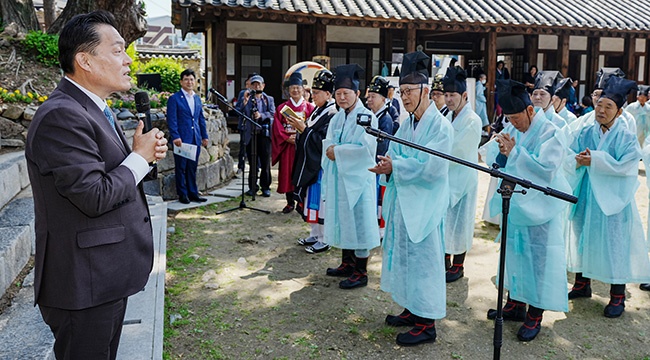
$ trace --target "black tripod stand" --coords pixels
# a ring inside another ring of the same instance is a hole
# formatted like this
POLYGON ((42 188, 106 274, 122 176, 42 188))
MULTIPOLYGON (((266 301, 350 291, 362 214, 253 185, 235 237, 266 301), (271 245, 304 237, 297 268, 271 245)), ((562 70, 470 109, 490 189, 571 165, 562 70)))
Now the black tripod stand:
MULTIPOLYGON (((233 110, 246 121, 253 125, 251 142, 251 159, 249 159, 249 172, 254 171, 253 181, 256 183, 257 171, 257 130, 262 128, 262 126, 235 108, 230 105, 226 98, 215 90, 211 88, 209 91, 216 96, 217 99, 229 108, 233 110)), ((247 206, 245 200, 245 192, 244 187, 245 171, 242 171, 241 200, 238 207, 233 208, 217 212, 216 214, 221 214, 230 212, 241 209, 248 209, 270 214, 270 211, 247 206)), ((242 140, 240 144, 240 151, 246 151, 242 140)), ((252 200, 255 201, 255 193, 253 192, 252 200)))
POLYGON ((387 139, 416 149, 463 165, 489 174, 493 177, 502 179, 501 187, 497 191, 502 197, 502 222, 499 265, 498 272, 498 287, 497 312, 495 322, 493 342, 494 346, 494 350, 493 359, 500 359, 500 353, 502 342, 503 314, 502 305, 503 301, 507 234, 507 228, 510 200, 513 193, 518 193, 526 194, 526 190, 516 191, 514 189, 517 184, 525 188, 532 188, 559 199, 573 203, 577 202, 577 197, 548 187, 543 187, 535 184, 528 180, 509 175, 498 170, 498 165, 494 164, 491 168, 484 167, 462 159, 395 137, 380 130, 372 128, 364 123, 360 123, 370 135, 377 137, 378 141, 382 139, 387 139))

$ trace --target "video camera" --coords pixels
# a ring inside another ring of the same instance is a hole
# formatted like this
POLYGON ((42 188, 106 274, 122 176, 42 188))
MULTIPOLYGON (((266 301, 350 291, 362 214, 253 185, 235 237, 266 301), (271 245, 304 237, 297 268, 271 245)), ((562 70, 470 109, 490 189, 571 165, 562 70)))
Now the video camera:
POLYGON ((362 113, 357 115, 357 121, 356 119, 357 124, 363 127, 370 127, 371 125, 372 115, 368 114, 362 114, 362 113))

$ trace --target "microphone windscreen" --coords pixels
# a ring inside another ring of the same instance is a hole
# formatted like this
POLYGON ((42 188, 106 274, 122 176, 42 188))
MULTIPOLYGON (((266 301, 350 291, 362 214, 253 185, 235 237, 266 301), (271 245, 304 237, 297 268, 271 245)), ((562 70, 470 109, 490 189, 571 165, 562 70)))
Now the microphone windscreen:
POLYGON ((150 110, 150 102, 149 98, 148 93, 144 91, 139 91, 141 92, 136 92, 135 96, 135 100, 136 110, 139 113, 145 113, 150 110))

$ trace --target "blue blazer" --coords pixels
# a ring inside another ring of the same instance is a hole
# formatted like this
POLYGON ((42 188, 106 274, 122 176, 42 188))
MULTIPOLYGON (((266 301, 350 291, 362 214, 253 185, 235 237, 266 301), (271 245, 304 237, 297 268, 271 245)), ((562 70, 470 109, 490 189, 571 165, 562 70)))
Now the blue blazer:
POLYGON ((178 91, 171 96, 168 100, 167 109, 167 119, 170 136, 172 141, 179 138, 185 143, 197 145, 201 145, 202 139, 208 139, 205 120, 202 109, 202 104, 199 95, 194 94, 194 116, 192 116, 187 100, 183 91, 178 91))

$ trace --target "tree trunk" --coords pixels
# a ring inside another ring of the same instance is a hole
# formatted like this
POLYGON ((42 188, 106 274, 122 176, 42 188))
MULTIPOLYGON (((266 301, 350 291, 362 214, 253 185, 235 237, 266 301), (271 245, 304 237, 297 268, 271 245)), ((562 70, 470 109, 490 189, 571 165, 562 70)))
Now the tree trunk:
POLYGON ((40 28, 32 0, 0 0, 0 17, 5 28, 5 32, 8 31, 16 32, 8 35, 15 36, 21 33, 25 34, 31 30, 40 30, 40 28))
POLYGON ((145 12, 141 3, 134 0, 68 0, 66 6, 61 14, 52 25, 48 32, 51 34, 58 34, 67 21, 76 15, 90 12, 96 10, 105 10, 111 12, 115 17, 118 31, 125 40, 127 45, 139 38, 145 35, 147 26, 144 16, 145 12))
POLYGON ((54 0, 43 0, 44 20, 45 30, 49 29, 55 20, 56 18, 56 1, 54 0))

